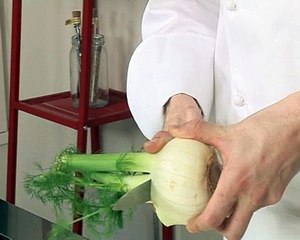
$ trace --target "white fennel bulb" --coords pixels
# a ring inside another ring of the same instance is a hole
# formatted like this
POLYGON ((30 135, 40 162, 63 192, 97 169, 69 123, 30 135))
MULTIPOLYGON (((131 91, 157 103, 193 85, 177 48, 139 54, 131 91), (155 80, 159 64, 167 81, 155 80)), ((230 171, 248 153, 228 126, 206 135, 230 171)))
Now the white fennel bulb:
POLYGON ((166 145, 157 155, 158 162, 153 167, 151 171, 151 178, 152 182, 151 191, 151 199, 156 210, 158 217, 163 224, 167 226, 174 225, 186 225, 189 219, 199 214, 206 205, 212 193, 210 186, 208 174, 215 159, 214 148, 194 140, 182 139, 175 138, 166 145))

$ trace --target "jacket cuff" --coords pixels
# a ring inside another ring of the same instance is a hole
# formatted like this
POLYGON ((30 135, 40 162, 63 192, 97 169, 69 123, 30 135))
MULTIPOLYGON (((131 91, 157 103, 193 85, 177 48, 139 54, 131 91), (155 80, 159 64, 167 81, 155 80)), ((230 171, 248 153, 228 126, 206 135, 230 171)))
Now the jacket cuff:
POLYGON ((179 93, 184 93, 189 95, 196 99, 200 105, 203 111, 205 119, 208 119, 211 111, 213 95, 213 65, 215 42, 214 38, 194 33, 184 33, 180 34, 166 34, 159 36, 154 36, 146 39, 138 46, 131 59, 128 70, 127 83, 127 93, 129 106, 133 116, 143 134, 148 138, 152 138, 154 134, 162 129, 164 120, 163 107, 170 97, 179 93))

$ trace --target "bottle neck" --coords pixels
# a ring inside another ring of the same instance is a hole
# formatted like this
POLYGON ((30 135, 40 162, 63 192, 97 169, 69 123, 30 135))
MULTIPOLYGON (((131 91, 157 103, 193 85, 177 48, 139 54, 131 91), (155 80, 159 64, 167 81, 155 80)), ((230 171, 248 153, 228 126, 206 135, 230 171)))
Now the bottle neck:
MULTIPOLYGON (((92 45, 96 47, 101 47, 103 46, 105 42, 104 37, 104 35, 100 34, 95 34, 93 37, 92 41, 92 45)), ((80 46, 81 39, 80 38, 79 40, 77 35, 73 35, 75 36, 72 36, 72 45, 78 47, 80 46)))

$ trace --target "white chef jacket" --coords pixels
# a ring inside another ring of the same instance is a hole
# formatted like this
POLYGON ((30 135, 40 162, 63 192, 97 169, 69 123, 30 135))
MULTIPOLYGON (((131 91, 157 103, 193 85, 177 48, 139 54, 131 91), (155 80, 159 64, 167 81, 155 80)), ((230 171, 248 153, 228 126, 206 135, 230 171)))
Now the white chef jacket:
MULTIPOLYGON (((127 92, 130 109, 139 127, 146 137, 150 138, 158 131, 162 129, 163 123, 163 106, 172 95, 179 93, 185 93, 197 99, 203 110, 205 118, 224 125, 233 123, 241 120, 253 113, 274 103, 294 92, 300 90, 300 0, 150 0, 146 8, 143 18, 142 30, 143 40, 134 53, 129 65, 127 83, 127 92)), ((248 240, 293 240, 300 239, 300 173, 290 183, 281 201, 275 205, 261 209, 255 213, 243 239, 248 240)))

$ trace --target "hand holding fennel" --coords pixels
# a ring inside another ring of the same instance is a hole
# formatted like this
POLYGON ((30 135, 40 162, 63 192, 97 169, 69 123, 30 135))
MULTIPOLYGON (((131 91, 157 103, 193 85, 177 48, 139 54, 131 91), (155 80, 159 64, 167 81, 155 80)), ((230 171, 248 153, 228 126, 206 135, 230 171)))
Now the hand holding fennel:
POLYGON ((278 202, 282 197, 289 183, 300 170, 300 105, 298 104, 300 100, 300 91, 290 95, 276 103, 248 117, 240 122, 226 126, 221 126, 198 119, 182 124, 182 126, 171 129, 169 134, 178 137, 195 139, 216 147, 219 151, 222 157, 223 168, 218 185, 205 209, 199 215, 188 222, 188 229, 192 232, 215 230, 219 232, 228 239, 233 240, 241 239, 246 230, 254 212, 266 206, 272 205, 278 202))
POLYGON ((113 210, 114 203, 127 192, 151 178, 151 201, 161 222, 167 226, 179 224, 186 224, 189 219, 200 213, 207 203, 212 193, 212 182, 208 175, 217 164, 213 148, 197 141, 193 140, 174 138, 165 145, 159 152, 152 154, 144 152, 136 153, 132 152, 123 154, 77 154, 74 149, 68 149, 57 156, 52 166, 46 171, 42 169, 42 173, 37 175, 28 175, 25 180, 25 188, 28 194, 39 199, 44 202, 51 202, 58 213, 61 208, 67 203, 72 205, 78 215, 82 215, 82 219, 94 224, 102 224, 105 231, 103 235, 107 236, 115 230, 122 227, 122 212, 113 210), (74 194, 75 186, 82 187, 83 193, 90 189, 95 190, 94 199, 85 198, 80 199, 74 194), (75 175, 74 172, 79 172, 80 176, 75 175))

